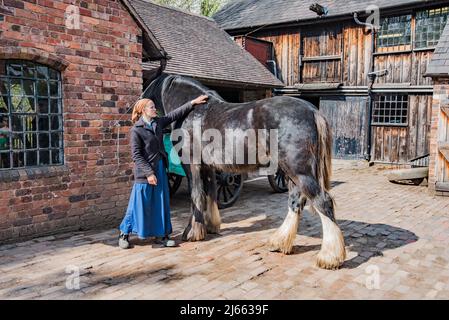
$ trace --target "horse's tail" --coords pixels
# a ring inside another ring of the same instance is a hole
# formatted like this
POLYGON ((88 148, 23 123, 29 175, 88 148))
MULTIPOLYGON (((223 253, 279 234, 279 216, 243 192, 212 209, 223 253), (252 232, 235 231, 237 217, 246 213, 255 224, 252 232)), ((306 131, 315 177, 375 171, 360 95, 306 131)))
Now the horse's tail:
POLYGON ((332 169, 332 164, 331 166, 332 158, 332 134, 331 129, 327 121, 321 113, 318 110, 315 114, 315 121, 317 129, 318 136, 317 163, 317 177, 321 188, 327 191, 330 189, 330 184, 332 169))

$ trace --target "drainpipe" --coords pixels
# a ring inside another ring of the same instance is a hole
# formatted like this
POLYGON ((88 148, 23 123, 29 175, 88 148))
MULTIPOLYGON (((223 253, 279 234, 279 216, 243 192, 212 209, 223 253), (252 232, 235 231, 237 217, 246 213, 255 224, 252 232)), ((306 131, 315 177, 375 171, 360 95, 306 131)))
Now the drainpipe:
POLYGON ((374 57, 376 32, 378 27, 372 24, 363 22, 359 20, 357 12, 354 12, 353 15, 354 21, 359 25, 365 26, 371 30, 371 72, 367 75, 370 81, 368 87, 368 101, 367 99, 368 107, 368 120, 366 134, 367 137, 366 140, 367 149, 364 157, 366 161, 370 162, 371 158, 372 140, 372 133, 371 126, 372 122, 373 102, 373 95, 372 91, 377 75, 375 71, 375 55, 374 57))
MULTIPOLYGON (((374 68, 373 69, 372 67, 372 72, 367 76, 370 80, 370 82, 368 88, 368 113, 367 134, 367 150, 365 156, 365 160, 369 162, 371 161, 372 138, 372 130, 371 126, 372 124, 373 102, 373 96, 372 89, 377 76, 374 72, 374 68)), ((374 66, 374 55, 373 57, 373 63, 372 61, 373 68, 374 66)), ((374 35, 374 31, 373 34, 373 39, 375 38, 374 35)))

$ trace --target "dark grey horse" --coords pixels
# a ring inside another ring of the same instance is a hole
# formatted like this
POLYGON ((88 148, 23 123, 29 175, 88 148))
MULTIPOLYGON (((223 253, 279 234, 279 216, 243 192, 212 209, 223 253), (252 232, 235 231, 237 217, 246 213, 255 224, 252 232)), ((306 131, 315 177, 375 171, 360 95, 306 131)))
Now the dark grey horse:
MULTIPOLYGON (((191 78, 162 74, 150 84, 144 93, 144 98, 152 99, 161 112, 167 113, 186 102, 204 94, 209 96, 208 104, 196 107, 186 118, 174 125, 188 133, 191 153, 193 158, 195 139, 203 139, 193 134, 195 121, 200 122, 202 131, 211 129, 225 136, 226 130, 263 130, 277 133, 276 155, 271 148, 256 147, 257 151, 264 153, 269 160, 277 156, 278 164, 290 179, 289 187, 288 213, 284 222, 269 240, 271 251, 279 251, 285 254, 291 253, 298 228, 301 213, 308 199, 315 212, 319 214, 323 228, 323 237, 322 246, 317 258, 317 266, 327 269, 335 269, 341 266, 346 257, 345 245, 341 231, 336 222, 334 211, 334 200, 328 192, 330 186, 332 137, 330 129, 325 119, 313 105, 305 101, 289 97, 278 97, 247 103, 236 104, 226 102, 217 94, 191 78)), ((233 156, 233 162, 221 162, 209 155, 207 163, 202 160, 196 163, 191 158, 190 169, 192 176, 192 215, 183 235, 184 241, 197 241, 204 240, 207 233, 219 233, 221 221, 216 200, 217 194, 215 170, 219 170, 236 173, 251 172, 267 166, 258 159, 255 163, 249 161, 251 154, 249 142, 245 141, 244 161, 237 162, 233 156)), ((271 145, 266 140, 264 146, 271 145)), ((271 134, 264 137, 268 140, 271 134)))

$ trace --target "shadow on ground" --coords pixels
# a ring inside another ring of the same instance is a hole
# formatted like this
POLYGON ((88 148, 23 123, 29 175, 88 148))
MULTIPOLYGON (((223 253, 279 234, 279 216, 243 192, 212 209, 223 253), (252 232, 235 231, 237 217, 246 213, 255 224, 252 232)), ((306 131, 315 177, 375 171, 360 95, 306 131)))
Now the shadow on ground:
MULTIPOLYGON (((338 223, 343 233, 348 254, 354 251, 357 255, 346 261, 342 267, 350 269, 356 268, 367 262, 372 258, 378 256, 383 256, 383 252, 405 246, 408 244, 418 241, 418 236, 414 233, 408 230, 385 224, 371 224, 358 221, 346 220, 338 220, 338 223)), ((298 235, 309 237, 322 239, 321 223, 319 218, 305 211, 300 224, 298 235)), ((263 220, 260 220, 248 227, 233 227, 225 229, 226 236, 236 233, 257 232, 270 229, 274 232, 273 225, 280 225, 279 220, 270 216, 263 220)), ((303 254, 312 251, 319 252, 321 245, 300 246, 294 246, 292 254, 303 254)), ((212 239, 217 238, 217 235, 207 235, 212 239)), ((237 217, 233 216, 231 221, 235 221, 237 217)), ((228 223, 228 220, 224 217, 223 222, 228 223)), ((239 216, 243 219, 245 217, 239 216)))

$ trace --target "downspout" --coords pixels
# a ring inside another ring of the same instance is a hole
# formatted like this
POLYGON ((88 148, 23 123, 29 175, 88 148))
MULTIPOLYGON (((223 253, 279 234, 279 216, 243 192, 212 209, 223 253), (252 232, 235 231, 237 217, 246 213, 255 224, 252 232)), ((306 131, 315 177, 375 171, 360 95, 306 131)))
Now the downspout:
POLYGON ((366 135, 367 136, 366 141, 367 148, 366 152, 364 156, 365 160, 369 162, 371 161, 372 137, 372 133, 371 126, 372 122, 373 102, 374 100, 372 91, 377 75, 375 72, 375 55, 374 57, 376 35, 378 26, 360 21, 358 17, 358 12, 353 12, 354 21, 358 24, 366 27, 371 30, 371 38, 372 36, 371 43, 371 72, 367 75, 370 81, 368 87, 368 101, 367 99, 368 107, 368 117, 366 135))
POLYGON ((372 33, 372 42, 371 65, 371 73, 367 74, 370 81, 368 87, 368 112, 367 135, 367 150, 365 156, 365 160, 369 162, 371 161, 372 147, 372 123, 373 103, 374 99, 373 94, 373 86, 375 82, 377 75, 375 72, 375 58, 374 53, 375 47, 376 29, 373 29, 371 33, 372 33))

